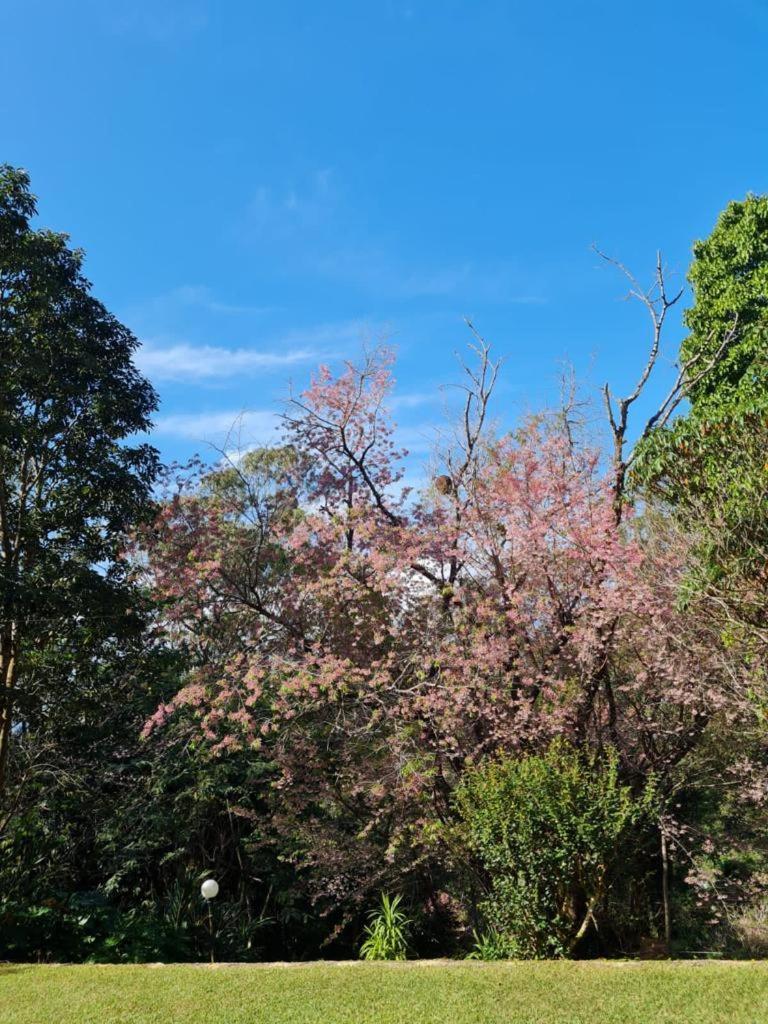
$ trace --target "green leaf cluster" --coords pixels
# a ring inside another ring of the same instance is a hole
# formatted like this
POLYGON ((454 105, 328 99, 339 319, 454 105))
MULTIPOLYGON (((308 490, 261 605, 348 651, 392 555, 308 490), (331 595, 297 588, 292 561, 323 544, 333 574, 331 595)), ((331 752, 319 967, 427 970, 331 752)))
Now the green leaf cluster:
POLYGON ((509 957, 537 958, 569 955, 598 916, 611 884, 611 870, 633 830, 647 812, 653 795, 649 791, 638 799, 620 780, 617 756, 580 753, 562 741, 555 741, 544 754, 518 757, 504 756, 483 763, 466 776, 455 795, 460 821, 456 834, 461 845, 482 871, 487 891, 481 906, 493 941, 484 940, 482 947, 490 946, 495 958, 501 949, 509 957))
POLYGON ((391 897, 382 893, 380 908, 371 912, 370 921, 365 930, 366 937, 360 949, 360 958, 364 960, 384 960, 401 961, 406 959, 408 947, 407 937, 409 929, 409 921, 406 914, 401 908, 401 896, 391 897))

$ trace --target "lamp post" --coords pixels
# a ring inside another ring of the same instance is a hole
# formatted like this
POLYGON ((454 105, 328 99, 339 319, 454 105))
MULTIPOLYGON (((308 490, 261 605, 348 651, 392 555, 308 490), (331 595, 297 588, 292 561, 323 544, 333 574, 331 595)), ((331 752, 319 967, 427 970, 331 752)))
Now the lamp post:
POLYGON ((211 901, 219 894, 219 885, 215 879, 210 878, 203 881, 201 888, 201 895, 205 900, 207 905, 210 943, 210 957, 211 963, 215 963, 214 948, 214 936, 211 901))

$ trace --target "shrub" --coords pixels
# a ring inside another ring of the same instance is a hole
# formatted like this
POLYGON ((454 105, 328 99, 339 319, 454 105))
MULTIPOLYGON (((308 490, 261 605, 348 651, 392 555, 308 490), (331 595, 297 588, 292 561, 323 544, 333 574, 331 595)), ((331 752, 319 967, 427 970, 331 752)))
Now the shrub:
POLYGON ((125 910, 112 906, 98 893, 76 893, 58 898, 50 898, 41 903, 31 904, 0 900, 0 958, 35 961, 52 960, 75 962, 87 960, 97 962, 141 962, 151 960, 180 961, 194 958, 186 923, 177 924, 151 906, 146 905, 125 910))
POLYGON ((612 868, 634 825, 641 819, 650 801, 650 790, 639 800, 620 782, 617 759, 611 752, 603 757, 580 753, 559 740, 541 755, 516 758, 505 756, 484 763, 468 773, 455 796, 461 824, 457 828, 460 845, 480 869, 487 891, 480 908, 487 921, 494 957, 501 955, 530 958, 569 956, 597 919, 610 887, 612 868))

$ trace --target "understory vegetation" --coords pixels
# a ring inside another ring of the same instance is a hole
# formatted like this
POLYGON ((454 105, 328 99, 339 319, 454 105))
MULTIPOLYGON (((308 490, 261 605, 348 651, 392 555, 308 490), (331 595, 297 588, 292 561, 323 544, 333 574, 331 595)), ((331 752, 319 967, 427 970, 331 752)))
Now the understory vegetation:
MULTIPOLYGON (((139 342, 93 296, 66 236, 32 226, 36 206, 24 171, 0 168, 0 856, 0 960, 106 962, 450 957, 478 959, 693 955, 759 957, 768 952, 768 504, 768 196, 729 203, 709 238, 695 245, 676 379, 653 400, 664 331, 684 293, 670 293, 661 257, 646 289, 619 263, 650 327, 649 348, 637 353, 636 385, 623 397, 604 387, 600 426, 575 384, 565 388, 562 404, 500 430, 495 388, 502 366, 475 328, 455 422, 440 434, 420 487, 406 486, 407 461, 391 418, 394 353, 378 347, 336 370, 321 366, 306 389, 287 400, 276 445, 165 468, 145 436, 159 398, 132 362, 139 342), (199 883, 212 875, 221 893, 206 907, 199 883)), ((681 1020, 748 1020, 744 992, 765 1001, 764 977, 734 969, 714 1008, 705 999, 710 973, 692 1004, 694 973, 657 973, 686 1007, 681 1020), (723 993, 735 1000, 733 1016, 723 1016, 723 993)), ((454 976, 485 1006, 496 974, 454 976)), ((626 1015, 636 974, 614 990, 615 1021, 646 1018, 626 1015)), ((600 998, 602 974, 582 974, 586 1002, 600 998)), ((33 988, 44 974, 10 972, 10 985, 33 988)), ((540 986, 543 975, 523 972, 521 984, 540 986)), ((549 1019, 564 1019, 554 993, 549 1019)), ((427 975, 412 974, 414 999, 427 975)))

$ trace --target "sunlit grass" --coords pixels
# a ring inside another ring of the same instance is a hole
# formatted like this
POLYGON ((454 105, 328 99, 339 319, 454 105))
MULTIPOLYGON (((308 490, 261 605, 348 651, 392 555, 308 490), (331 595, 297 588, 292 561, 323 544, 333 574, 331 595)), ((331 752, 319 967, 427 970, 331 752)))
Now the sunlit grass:
POLYGON ((241 966, 0 966, 0 1021, 4 1024, 258 1024, 375 1024, 584 1024, 764 1024, 768 1019, 768 965, 752 963, 634 963, 627 962, 486 964, 433 962, 401 964, 332 964, 241 966))

